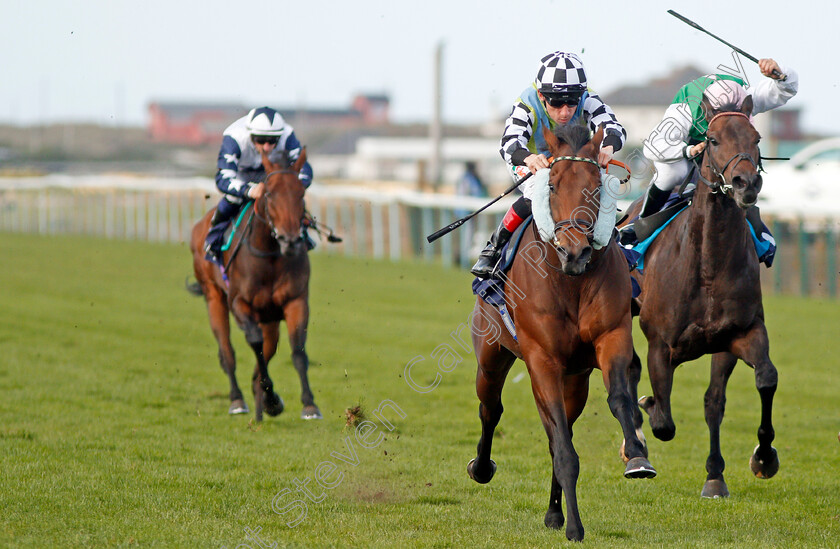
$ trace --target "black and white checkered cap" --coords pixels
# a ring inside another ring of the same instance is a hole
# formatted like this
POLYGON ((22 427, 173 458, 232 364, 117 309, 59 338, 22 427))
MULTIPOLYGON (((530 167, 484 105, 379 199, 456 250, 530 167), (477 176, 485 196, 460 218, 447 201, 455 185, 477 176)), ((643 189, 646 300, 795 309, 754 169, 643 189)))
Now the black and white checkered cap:
POLYGON ((557 51, 543 57, 535 80, 535 84, 538 90, 544 93, 569 91, 586 89, 587 83, 583 63, 576 54, 557 51))

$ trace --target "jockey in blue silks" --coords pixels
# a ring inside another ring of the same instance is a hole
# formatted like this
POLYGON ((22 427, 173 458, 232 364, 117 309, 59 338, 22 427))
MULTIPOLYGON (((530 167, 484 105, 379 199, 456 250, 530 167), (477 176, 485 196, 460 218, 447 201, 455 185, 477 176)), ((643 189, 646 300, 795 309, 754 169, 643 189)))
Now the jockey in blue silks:
MULTIPOLYGON (((611 108, 595 94, 588 91, 585 70, 582 62, 576 54, 557 51, 543 57, 535 81, 518 98, 506 123, 500 146, 500 153, 510 168, 514 182, 528 174, 549 167, 550 153, 543 137, 543 128, 554 130, 558 125, 585 124, 595 133, 600 126, 605 130, 597 162, 604 168, 614 154, 623 147, 627 133, 618 122, 611 108)), ((481 253, 471 272, 480 279, 490 277, 499 257, 500 252, 515 230, 531 213, 530 200, 536 178, 532 177, 522 185, 522 195, 511 207, 481 253)))
MULTIPOLYGON (((299 157, 302 147, 293 130, 276 110, 268 107, 254 108, 245 116, 237 120, 225 129, 217 163, 216 186, 223 195, 211 220, 211 226, 205 241, 206 258, 221 265, 222 250, 224 233, 231 220, 237 216, 247 201, 260 199, 264 192, 263 179, 265 175, 261 154, 266 153, 272 162, 279 163, 284 156, 293 161, 299 157)), ((299 179, 304 188, 308 188, 312 180, 312 169, 307 161, 300 171, 299 179)), ((302 230, 309 246, 313 245, 304 229, 302 230)))

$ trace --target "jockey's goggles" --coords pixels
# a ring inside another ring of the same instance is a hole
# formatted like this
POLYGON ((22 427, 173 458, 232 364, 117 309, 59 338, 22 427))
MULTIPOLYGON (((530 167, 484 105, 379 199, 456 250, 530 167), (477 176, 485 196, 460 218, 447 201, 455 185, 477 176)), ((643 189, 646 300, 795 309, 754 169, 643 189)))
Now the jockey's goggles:
POLYGON ((560 107, 565 106, 576 107, 580 101, 582 94, 578 93, 547 93, 543 92, 543 98, 548 105, 554 107, 560 107))
POLYGON ((252 135, 252 141, 256 144, 270 144, 274 145, 278 143, 280 137, 274 136, 252 135))

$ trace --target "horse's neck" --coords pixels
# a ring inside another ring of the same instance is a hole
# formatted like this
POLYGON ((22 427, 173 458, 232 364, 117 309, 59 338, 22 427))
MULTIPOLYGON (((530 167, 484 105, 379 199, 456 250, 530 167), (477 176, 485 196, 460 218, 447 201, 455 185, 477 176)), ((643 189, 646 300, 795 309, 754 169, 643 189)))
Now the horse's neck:
POLYGON ((742 254, 748 253, 747 242, 748 230, 745 219, 745 214, 732 199, 719 192, 714 192, 703 184, 699 183, 693 199, 694 204, 691 209, 689 238, 700 240, 696 243, 702 258, 704 267, 714 267, 728 259, 739 261, 742 254))

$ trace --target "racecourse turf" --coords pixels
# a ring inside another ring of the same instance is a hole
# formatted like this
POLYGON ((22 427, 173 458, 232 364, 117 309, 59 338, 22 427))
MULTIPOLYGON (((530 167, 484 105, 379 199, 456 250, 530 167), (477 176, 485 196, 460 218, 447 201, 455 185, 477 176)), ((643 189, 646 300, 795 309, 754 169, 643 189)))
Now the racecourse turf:
MULTIPOLYGON (((287 406, 284 414, 255 425, 252 415, 228 416, 227 380, 220 369, 203 302, 183 289, 192 267, 187 246, 80 238, 0 234, 0 456, 0 547, 544 547, 567 543, 563 533, 542 526, 549 495, 550 458, 523 364, 515 364, 504 392, 505 409, 492 450, 499 469, 491 483, 479 486, 465 474, 480 433, 474 384, 475 360, 450 334, 464 327, 473 302, 467 273, 430 264, 351 259, 342 255, 314 254, 309 340, 310 380, 324 420, 301 421, 298 379, 292 367, 285 335, 269 370, 287 406), (439 367, 432 353, 445 343, 461 354, 439 367), (411 384, 404 377, 410 362, 411 384)), ((600 375, 592 374, 589 404, 575 427, 575 446, 580 457, 579 502, 588 547, 840 547, 840 406, 837 358, 839 302, 770 297, 765 300, 772 357, 780 372, 774 419, 781 468, 775 479, 758 481, 748 470, 760 409, 751 369, 739 363, 730 382, 721 439, 731 497, 719 500, 700 499, 709 440, 701 406, 708 376, 708 359, 682 366, 675 375, 673 406, 678 435, 667 444, 654 439, 646 425, 651 460, 660 476, 646 481, 624 479, 618 454, 619 426, 609 411, 600 375)), ((250 382, 254 358, 237 329, 238 379, 253 410, 250 382)), ((644 358, 644 340, 637 330, 635 344, 644 358)), ((645 372, 639 392, 650 394, 645 372)))

